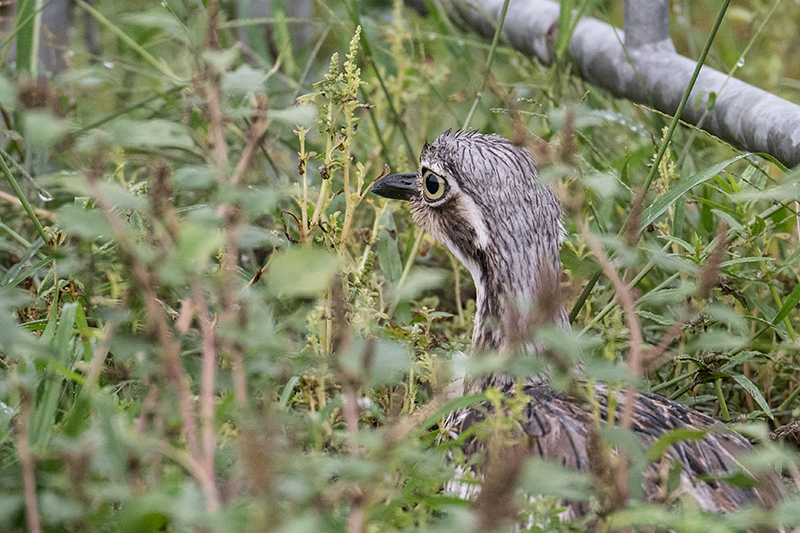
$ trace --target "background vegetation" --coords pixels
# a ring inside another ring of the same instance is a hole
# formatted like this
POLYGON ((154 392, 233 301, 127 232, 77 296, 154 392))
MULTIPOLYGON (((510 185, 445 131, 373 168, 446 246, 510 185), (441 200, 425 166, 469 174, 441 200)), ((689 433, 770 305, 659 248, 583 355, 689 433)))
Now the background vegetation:
MULTIPOLYGON (((569 365, 585 359, 588 377, 620 385, 633 379, 626 367, 630 318, 615 301, 619 291, 602 276, 583 302, 580 294, 598 270, 584 228, 597 235, 635 297, 645 341, 645 378, 634 382, 724 420, 749 421, 747 433, 765 444, 747 462, 753 469, 781 467, 790 485, 800 482, 791 423, 800 416, 798 352, 798 175, 756 156, 745 156, 696 130, 680 127, 649 191, 641 191, 669 117, 617 100, 571 76, 566 62, 546 69, 501 44, 487 73, 488 43, 460 30, 456 21, 429 1, 430 16, 378 1, 314 1, 312 18, 293 19, 278 0, 268 21, 238 17, 235 2, 76 0, 64 71, 48 77, 37 64, 39 2, 20 1, 15 25, 2 42, 7 65, 0 75, 0 110, 4 124, 1 169, 9 184, 0 191, 0 530, 6 531, 299 531, 480 530, 491 514, 440 491, 461 460, 458 441, 438 432, 444 414, 472 399, 447 402, 446 388, 457 369, 529 374, 531 366, 492 358, 475 363, 457 355, 469 349, 474 292, 468 274, 441 246, 415 230, 406 207, 367 195, 368 185, 385 171, 413 171, 422 142, 463 124, 482 85, 487 84, 468 126, 526 141, 564 200, 569 236, 562 255, 575 332, 547 339, 569 365), (100 55, 90 53, 90 37, 98 38, 100 55)), ((622 434, 608 433, 609 441, 630 452, 630 499, 613 502, 603 481, 528 460, 517 485, 534 499, 507 494, 497 505, 516 506, 531 531, 582 530, 587 518, 558 523, 560 498, 588 499, 607 527, 655 524, 675 530, 736 531, 758 524, 800 525, 796 499, 769 511, 707 516, 668 489, 662 503, 642 505, 636 490, 648 452, 622 434)), ((800 73, 794 57, 800 25, 798 3, 744 0, 731 6, 708 63, 793 101, 800 101, 800 73)), ((716 1, 674 1, 673 35, 680 52, 696 58, 716 14, 716 1)), ((501 439, 516 415, 513 399, 480 430, 490 439, 501 439)), ((621 26, 621 2, 594 2, 587 13, 621 26)))

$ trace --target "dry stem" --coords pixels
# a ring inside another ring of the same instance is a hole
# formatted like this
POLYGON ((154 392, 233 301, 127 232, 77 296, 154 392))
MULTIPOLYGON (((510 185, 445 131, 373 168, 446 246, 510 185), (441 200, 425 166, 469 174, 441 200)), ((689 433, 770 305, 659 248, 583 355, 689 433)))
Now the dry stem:
MULTIPOLYGON (((215 471, 215 457, 216 443, 214 429, 215 389, 216 365, 217 360, 214 327, 200 283, 196 279, 191 282, 192 296, 200 324, 202 339, 201 376, 199 406, 201 426, 202 452, 202 466, 208 476, 213 480, 215 471)), ((219 507, 219 495, 214 499, 209 500, 209 511, 216 511, 219 507)), ((212 483, 213 491, 217 491, 216 486, 212 483)))
POLYGON ((21 410, 19 420, 19 431, 17 449, 22 471, 26 514, 26 521, 29 533, 41 533, 42 530, 37 508, 35 470, 35 458, 31 452, 29 443, 30 433, 30 421, 32 405, 32 399, 30 393, 26 390, 21 390, 21 410))
MULTIPOLYGON (((630 333, 630 344, 628 358, 628 366, 630 374, 636 378, 642 375, 641 361, 642 357, 642 339, 639 319, 635 307, 635 301, 632 293, 626 283, 622 280, 597 239, 588 229, 584 228, 583 235, 592 252, 600 263, 605 274, 615 287, 618 297, 626 316, 630 333)), ((615 486, 617 493, 621 496, 619 501, 626 501, 629 493, 627 478, 627 469, 628 455, 623 451, 619 452, 619 462, 616 473, 615 486)), ((630 429, 636 398, 636 390, 634 385, 627 385, 625 395, 625 402, 619 425, 625 429, 630 429)))
MULTIPOLYGON (((15 196, 4 191, 0 191, 0 199, 4 200, 18 207, 22 208, 22 202, 15 196)), ((35 214, 40 218, 45 218, 51 220, 55 220, 55 214, 51 211, 45 209, 39 208, 34 207, 33 209, 35 214)))
MULTIPOLYGON (((343 413, 345 420, 347 429, 351 439, 349 454, 353 457, 357 457, 361 454, 358 445, 358 423, 359 419, 358 404, 358 400, 355 386, 351 383, 345 386, 344 395, 343 413)), ((362 490, 358 486, 354 486, 351 490, 351 499, 350 512, 347 529, 348 533, 361 533, 363 529, 364 507, 364 495, 362 490)))
POLYGON ((260 94, 252 100, 254 112, 251 125, 248 132, 248 141, 234 172, 230 179, 231 185, 238 185, 243 173, 247 168, 253 155, 257 149, 267 132, 268 122, 266 116, 268 102, 266 94, 260 94))
MULTIPOLYGON (((131 248, 123 222, 98 187, 96 178, 90 171, 88 178, 91 191, 108 221, 116 240, 120 246, 120 251, 126 256, 140 291, 145 308, 148 323, 161 347, 166 377, 175 387, 183 423, 183 434, 189 454, 195 461, 200 456, 197 440, 197 433, 192 396, 188 386, 188 380, 180 358, 180 348, 167 321, 158 299, 156 279, 145 264, 134 254, 130 252, 131 248)), ((196 476, 202 485, 210 510, 218 505, 219 496, 211 476, 210 480, 207 472, 200 477, 196 476)))

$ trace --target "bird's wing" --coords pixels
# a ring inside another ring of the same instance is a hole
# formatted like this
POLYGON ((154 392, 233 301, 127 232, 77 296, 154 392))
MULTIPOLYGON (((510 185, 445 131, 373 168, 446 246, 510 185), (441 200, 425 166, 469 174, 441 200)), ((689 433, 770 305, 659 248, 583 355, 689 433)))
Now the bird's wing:
MULTIPOLYGON (((751 503, 770 507, 784 495, 783 484, 776 474, 752 475, 743 468, 736 456, 753 451, 749 441, 712 418, 655 394, 637 393, 630 429, 642 442, 645 447, 650 447, 663 435, 677 428, 705 430, 705 437, 689 440, 680 440, 672 444, 658 460, 652 461, 644 474, 643 487, 646 502, 669 501, 686 496, 694 498, 702 509, 715 512, 730 511, 751 503), (757 488, 736 486, 722 480, 742 471, 760 482, 757 488), (676 463, 681 465, 679 489, 672 491, 666 489, 670 471, 676 463)), ((543 381, 527 383, 524 390, 529 399, 524 409, 520 426, 523 433, 532 438, 529 443, 533 454, 575 470, 596 475, 604 459, 596 454, 603 453, 597 444, 594 418, 577 403, 560 395, 543 381)), ((459 434, 484 419, 485 409, 470 408, 455 413, 448 422, 453 432, 459 434)), ((608 421, 609 391, 604 385, 596 385, 593 399, 585 405, 595 405, 602 420, 608 421)), ((625 392, 611 392, 612 404, 616 406, 614 421, 619 423, 626 398, 625 392)), ((464 450, 468 457, 483 449, 484 445, 478 438, 472 436, 465 441, 464 450)), ((508 396, 514 396, 514 386, 505 386, 502 391, 508 396)))

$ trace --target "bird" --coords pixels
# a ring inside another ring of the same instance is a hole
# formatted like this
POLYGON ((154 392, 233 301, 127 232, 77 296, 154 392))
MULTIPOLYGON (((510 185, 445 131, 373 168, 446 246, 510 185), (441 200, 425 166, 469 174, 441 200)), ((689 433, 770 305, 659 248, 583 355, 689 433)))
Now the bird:
MULTIPOLYGON (((540 355, 543 347, 525 336, 533 324, 542 324, 542 309, 556 327, 570 328, 568 316, 557 294, 561 279, 560 248, 566 236, 561 205, 552 187, 542 183, 530 150, 497 134, 447 130, 432 143, 423 143, 417 172, 386 175, 372 184, 370 192, 385 198, 408 201, 414 222, 449 249, 469 271, 475 284, 476 304, 472 342, 472 354, 514 350, 540 355)), ((642 484, 644 502, 665 501, 665 472, 679 464, 680 482, 676 494, 694 499, 701 510, 728 513, 749 504, 770 507, 785 496, 781 480, 775 472, 757 475, 758 486, 738 486, 722 480, 744 470, 738 458, 753 450, 750 441, 710 416, 655 394, 633 391, 633 409, 629 429, 648 447, 675 429, 699 430, 704 437, 673 442, 662 456, 648 465, 642 484)), ((528 440, 531 454, 580 472, 590 473, 597 458, 592 452, 595 420, 584 402, 552 388, 545 373, 520 381, 516 377, 492 374, 476 380, 466 379, 465 393, 488 390, 491 386, 512 398, 520 385, 526 397, 519 430, 528 440)), ((594 407, 602 419, 619 421, 622 408, 629 396, 627 391, 609 392, 609 386, 596 383, 593 387, 594 407)), ((463 432, 484 418, 485 409, 464 408, 450 417, 454 431, 463 432)), ((574 516, 589 513, 586 503, 568 502, 568 511, 574 516)), ((477 445, 472 438, 465 444, 473 451, 477 445)))

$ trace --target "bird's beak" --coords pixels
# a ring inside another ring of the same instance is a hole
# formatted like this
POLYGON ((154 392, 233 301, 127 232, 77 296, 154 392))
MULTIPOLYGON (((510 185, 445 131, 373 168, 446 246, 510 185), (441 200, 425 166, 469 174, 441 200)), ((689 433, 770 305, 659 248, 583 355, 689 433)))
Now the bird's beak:
POLYGON ((375 182, 370 188, 371 192, 383 197, 398 200, 410 200, 418 194, 418 187, 417 183, 418 173, 405 173, 403 174, 395 174, 389 175, 375 182))

